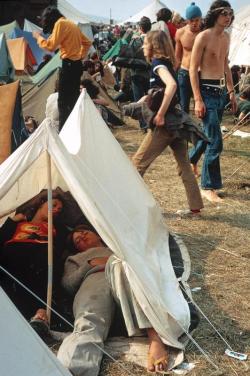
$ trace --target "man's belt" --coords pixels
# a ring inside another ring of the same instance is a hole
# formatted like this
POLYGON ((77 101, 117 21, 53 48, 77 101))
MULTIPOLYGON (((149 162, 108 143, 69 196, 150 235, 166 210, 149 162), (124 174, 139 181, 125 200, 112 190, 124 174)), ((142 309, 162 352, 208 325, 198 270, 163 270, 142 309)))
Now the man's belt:
POLYGON ((225 86, 225 78, 223 77, 219 79, 200 79, 200 84, 202 85, 206 85, 214 87, 224 88, 225 86))

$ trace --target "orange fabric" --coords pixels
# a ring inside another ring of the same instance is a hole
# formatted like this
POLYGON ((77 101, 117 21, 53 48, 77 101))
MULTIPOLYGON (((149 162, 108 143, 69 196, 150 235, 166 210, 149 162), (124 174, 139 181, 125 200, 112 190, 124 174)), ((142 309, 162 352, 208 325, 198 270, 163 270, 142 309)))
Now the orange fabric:
MULTIPOLYGON (((13 236, 10 240, 6 242, 6 244, 11 243, 48 243, 48 223, 46 222, 39 223, 25 222, 21 222, 17 224, 17 226, 16 230, 13 236)), ((56 234, 55 229, 53 229, 53 237, 56 234)))
POLYGON ((29 46, 26 41, 22 36, 21 38, 11 39, 7 40, 7 43, 10 54, 15 70, 23 72, 24 70, 32 68, 33 65, 36 65, 36 60, 29 46))
POLYGON ((80 30, 74 23, 68 20, 62 17, 55 23, 51 36, 46 40, 40 35, 37 40, 39 46, 50 51, 55 51, 58 47, 60 50, 60 55, 62 59, 70 59, 74 61, 79 60, 85 57, 92 43, 80 30))
POLYGON ((0 164, 11 154, 11 137, 12 127, 13 115, 16 101, 16 97, 19 85, 19 81, 9 84, 0 86, 0 164))

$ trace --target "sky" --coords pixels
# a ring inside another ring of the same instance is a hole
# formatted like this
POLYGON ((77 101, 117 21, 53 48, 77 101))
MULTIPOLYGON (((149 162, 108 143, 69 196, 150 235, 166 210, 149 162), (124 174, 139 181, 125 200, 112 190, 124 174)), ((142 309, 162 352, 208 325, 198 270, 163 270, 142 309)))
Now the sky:
MULTIPOLYGON (((150 0, 66 0, 72 5, 83 13, 105 17, 109 19, 110 17, 110 8, 111 10, 111 18, 122 21, 134 15, 140 11, 152 1, 150 0)), ((161 0, 167 7, 180 13, 184 17, 186 7, 193 1, 191 0, 161 0)), ((232 6, 235 11, 239 10, 242 6, 249 5, 249 0, 228 0, 232 6)), ((205 15, 209 7, 213 0, 197 0, 196 3, 201 9, 204 15, 205 15)))

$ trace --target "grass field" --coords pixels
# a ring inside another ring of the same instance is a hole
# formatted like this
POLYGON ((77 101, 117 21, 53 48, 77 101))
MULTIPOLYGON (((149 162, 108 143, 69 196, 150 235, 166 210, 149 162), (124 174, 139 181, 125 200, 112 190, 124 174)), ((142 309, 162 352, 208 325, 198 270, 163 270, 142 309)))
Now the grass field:
MULTIPOLYGON (((166 150, 152 165, 145 175, 144 178, 150 190, 161 206, 166 223, 171 232, 177 233, 181 236, 188 248, 192 263, 192 271, 190 281, 191 288, 200 287, 201 289, 193 294, 194 299, 202 310, 232 347, 236 351, 250 354, 250 279, 249 275, 250 243, 250 138, 243 139, 239 137, 231 136, 224 143, 224 149, 221 159, 222 174, 225 185, 221 191, 224 201, 218 206, 205 201, 205 207, 201 217, 181 219, 175 214, 176 210, 183 208, 187 208, 187 204, 183 186, 177 172, 175 162, 170 150, 166 150)), ((221 340, 206 320, 202 318, 199 326, 194 335, 195 339, 220 369, 220 374, 228 376, 250 376, 250 360, 243 362, 238 361, 223 355, 227 346, 221 340)), ((137 122, 126 119, 126 127, 112 131, 125 152, 130 156, 136 151, 144 136, 138 129, 137 122)), ((196 347, 191 342, 186 349, 186 359, 196 365, 190 376, 206 376, 214 374, 215 369, 210 365, 196 347)), ((105 358, 100 376, 115 375, 124 376, 128 374, 119 367, 105 358)), ((126 364, 133 375, 147 375, 145 370, 131 364, 126 364)), ((229 130, 233 124, 231 115, 225 115, 223 123, 229 130)), ((250 132, 250 126, 244 126, 243 131, 250 132)))

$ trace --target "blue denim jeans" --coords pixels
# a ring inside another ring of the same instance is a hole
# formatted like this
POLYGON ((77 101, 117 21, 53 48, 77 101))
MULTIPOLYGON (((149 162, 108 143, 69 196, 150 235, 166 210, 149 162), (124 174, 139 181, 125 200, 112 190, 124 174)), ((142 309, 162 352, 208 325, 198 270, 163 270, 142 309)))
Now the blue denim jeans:
POLYGON ((180 92, 180 103, 183 110, 184 111, 187 113, 189 113, 190 100, 193 94, 191 84, 190 82, 189 71, 182 68, 180 68, 178 72, 179 94, 180 92))
POLYGON ((206 107, 206 113, 203 119, 203 130, 204 132, 210 140, 210 144, 208 144, 202 140, 198 142, 194 148, 192 148, 189 154, 190 160, 192 164, 197 164, 202 154, 205 153, 204 158, 201 177, 201 187, 204 189, 219 189, 222 187, 222 183, 220 167, 220 155, 223 148, 222 135, 220 127, 225 103, 225 97, 226 93, 221 91, 216 93, 212 89, 210 90, 205 87, 201 87, 201 94, 206 107))

